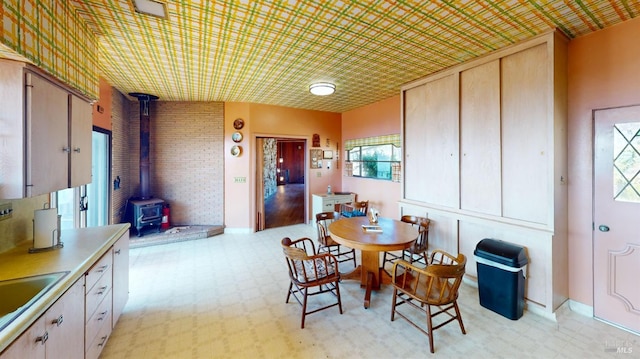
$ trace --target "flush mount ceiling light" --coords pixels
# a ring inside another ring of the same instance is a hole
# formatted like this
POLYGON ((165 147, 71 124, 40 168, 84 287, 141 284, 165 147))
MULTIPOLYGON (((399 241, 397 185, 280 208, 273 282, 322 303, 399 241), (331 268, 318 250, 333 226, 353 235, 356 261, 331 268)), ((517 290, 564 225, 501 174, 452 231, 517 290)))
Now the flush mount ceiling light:
POLYGON ((315 83, 310 85, 309 90, 312 94, 320 96, 324 96, 332 94, 335 92, 335 85, 331 83, 321 82, 319 83, 315 83))
POLYGON ((133 0, 135 11, 139 13, 153 16, 165 19, 167 19, 166 4, 158 1, 150 0, 133 0))

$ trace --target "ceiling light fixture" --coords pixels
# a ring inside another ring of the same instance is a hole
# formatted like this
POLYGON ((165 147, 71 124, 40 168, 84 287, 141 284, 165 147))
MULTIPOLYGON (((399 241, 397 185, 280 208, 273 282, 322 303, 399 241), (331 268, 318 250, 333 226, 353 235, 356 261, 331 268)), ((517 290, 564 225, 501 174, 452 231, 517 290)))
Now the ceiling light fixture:
POLYGON ((135 11, 139 13, 153 16, 165 19, 167 19, 166 4, 158 1, 150 0, 133 0, 135 11))
POLYGON ((319 83, 315 83, 310 85, 309 88, 310 93, 315 94, 313 95, 324 96, 329 95, 334 93, 335 91, 336 86, 334 84, 325 82, 321 82, 319 83))

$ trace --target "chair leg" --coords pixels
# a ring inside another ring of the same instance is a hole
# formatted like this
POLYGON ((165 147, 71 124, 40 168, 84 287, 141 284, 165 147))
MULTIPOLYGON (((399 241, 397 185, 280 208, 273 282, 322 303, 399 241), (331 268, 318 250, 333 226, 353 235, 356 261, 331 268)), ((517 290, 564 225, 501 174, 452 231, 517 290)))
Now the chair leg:
POLYGON ((457 301, 454 301, 454 307, 456 314, 457 319, 459 323, 461 330, 463 334, 467 334, 466 333, 461 316, 457 303, 457 301))
POLYGON ((304 329, 305 318, 306 314, 308 293, 308 288, 304 288, 303 291, 303 305, 302 312, 301 325, 301 329, 304 329))
POLYGON ((294 283, 290 282, 288 293, 286 298, 286 302, 284 303, 288 303, 291 295, 292 294, 292 290, 293 284, 294 283))
POLYGON ((339 287, 339 282, 337 279, 335 282, 335 286, 338 302, 339 310, 340 314, 343 314, 343 310, 342 309, 340 292, 339 287))
POLYGON ((428 330, 429 343, 430 347, 430 352, 432 353, 436 352, 434 351, 433 330, 433 325, 432 320, 431 307, 430 305, 426 305, 427 324, 428 330))
POLYGON ((396 304, 397 293, 397 289, 394 288, 392 299, 392 304, 391 317, 391 321, 394 321, 396 304))

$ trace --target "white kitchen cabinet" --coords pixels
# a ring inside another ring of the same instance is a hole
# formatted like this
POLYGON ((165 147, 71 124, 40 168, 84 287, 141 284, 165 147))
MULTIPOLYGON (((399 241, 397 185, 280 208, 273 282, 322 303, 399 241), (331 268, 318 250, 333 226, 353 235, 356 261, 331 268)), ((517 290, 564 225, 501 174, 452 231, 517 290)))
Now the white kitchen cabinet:
POLYGON ((355 193, 348 193, 338 194, 335 193, 331 194, 312 194, 312 209, 313 215, 311 223, 316 224, 316 213, 336 211, 336 205, 345 204, 349 204, 355 202, 355 193))
POLYGON ((91 106, 88 99, 29 64, 0 58, 0 130, 3 134, 3 139, 0 143, 0 199, 7 199, 31 197, 91 182, 91 131, 92 127, 91 106))
POLYGON ((0 359, 21 359, 25 358, 36 359, 55 359, 59 358, 80 359, 84 357, 84 315, 83 311, 84 305, 84 278, 81 278, 71 287, 35 322, 0 355, 0 359))

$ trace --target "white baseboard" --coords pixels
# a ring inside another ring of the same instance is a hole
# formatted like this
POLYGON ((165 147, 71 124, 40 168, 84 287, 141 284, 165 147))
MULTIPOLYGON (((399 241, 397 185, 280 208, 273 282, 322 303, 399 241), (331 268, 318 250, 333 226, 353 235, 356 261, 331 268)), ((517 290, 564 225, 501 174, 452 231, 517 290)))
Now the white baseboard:
POLYGON ((253 233, 253 229, 251 228, 233 228, 225 227, 224 229, 224 233, 235 234, 249 234, 253 233))
POLYGON ((594 314, 593 307, 584 304, 576 301, 570 300, 568 300, 569 309, 574 312, 585 316, 593 318, 594 314))

